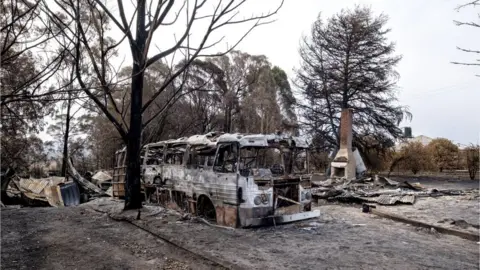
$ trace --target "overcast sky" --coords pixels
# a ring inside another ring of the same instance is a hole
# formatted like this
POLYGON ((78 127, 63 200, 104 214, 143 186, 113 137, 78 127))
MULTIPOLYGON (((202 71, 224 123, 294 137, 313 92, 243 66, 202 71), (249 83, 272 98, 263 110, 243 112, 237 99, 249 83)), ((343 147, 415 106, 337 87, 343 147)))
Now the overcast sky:
MULTIPOLYGON (((480 29, 455 26, 453 20, 479 21, 478 15, 470 7, 456 13, 455 8, 466 0, 396 0, 384 1, 376 0, 364 1, 342 0, 329 1, 309 0, 286 0, 278 15, 275 23, 257 28, 238 48, 251 54, 265 54, 273 64, 282 67, 292 79, 294 75, 293 69, 299 66, 299 58, 298 49, 301 36, 310 32, 311 26, 321 11, 323 16, 328 17, 344 8, 352 8, 356 4, 364 4, 370 6, 376 14, 385 13, 390 17, 388 25, 392 30, 389 36, 397 45, 397 53, 404 56, 398 67, 400 78, 398 84, 400 88, 399 99, 401 104, 409 106, 414 118, 410 122, 402 123, 402 126, 411 126, 415 135, 425 135, 431 137, 444 137, 463 144, 478 142, 480 134, 480 77, 475 77, 474 74, 480 74, 480 68, 454 65, 450 61, 471 61, 476 58, 456 50, 456 46, 480 50, 480 29)), ((480 7, 475 11, 480 14, 480 7)))

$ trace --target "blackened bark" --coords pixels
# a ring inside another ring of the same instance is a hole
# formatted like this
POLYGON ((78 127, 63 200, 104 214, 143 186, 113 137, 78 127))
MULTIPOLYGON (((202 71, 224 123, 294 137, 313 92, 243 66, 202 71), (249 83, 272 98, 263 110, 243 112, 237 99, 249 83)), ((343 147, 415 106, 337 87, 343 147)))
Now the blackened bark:
POLYGON ((67 103, 67 108, 66 121, 64 137, 63 154, 63 159, 61 172, 61 176, 66 176, 68 157, 68 141, 69 137, 70 123, 71 99, 71 95, 69 92, 69 97, 67 103))
POLYGON ((131 109, 130 128, 128 133, 127 152, 126 184, 125 209, 136 209, 141 208, 141 196, 140 175, 141 171, 140 164, 140 151, 141 143, 142 121, 142 93, 141 89, 143 89, 143 73, 139 65, 134 63, 132 73, 133 77, 131 83, 131 109))
POLYGON ((233 106, 232 106, 229 104, 228 104, 225 109, 224 116, 224 126, 223 131, 226 133, 230 133, 232 130, 232 114, 233 106))
POLYGON ((145 47, 147 35, 145 24, 145 0, 138 1, 137 26, 135 44, 131 44, 131 48, 133 56, 133 62, 131 86, 130 124, 127 136, 127 157, 126 180, 125 209, 138 209, 142 207, 141 189, 140 176, 141 172, 140 161, 141 137, 143 125, 142 120, 142 111, 143 103, 142 101, 143 91, 144 69, 146 61, 146 54, 145 47))
POLYGON ((223 132, 228 133, 228 106, 225 106, 224 115, 223 130, 223 132))

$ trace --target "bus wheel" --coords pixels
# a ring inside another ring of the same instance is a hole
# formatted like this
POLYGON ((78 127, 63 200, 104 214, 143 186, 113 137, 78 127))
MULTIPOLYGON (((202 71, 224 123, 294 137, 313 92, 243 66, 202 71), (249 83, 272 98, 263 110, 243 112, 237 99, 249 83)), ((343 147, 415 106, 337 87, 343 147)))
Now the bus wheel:
POLYGON ((216 213, 214 205, 208 197, 204 195, 202 195, 198 198, 197 207, 197 213, 199 217, 202 217, 210 221, 216 222, 216 213))
POLYGON ((160 176, 156 176, 153 180, 153 184, 158 185, 163 185, 163 182, 161 177, 160 176))

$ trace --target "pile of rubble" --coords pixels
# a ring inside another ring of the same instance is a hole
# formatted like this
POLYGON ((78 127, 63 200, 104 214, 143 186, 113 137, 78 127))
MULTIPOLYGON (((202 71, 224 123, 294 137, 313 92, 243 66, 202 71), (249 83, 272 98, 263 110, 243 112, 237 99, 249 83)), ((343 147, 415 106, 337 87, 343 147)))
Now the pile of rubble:
POLYGON ((376 176, 352 180, 348 180, 344 178, 333 178, 322 181, 313 181, 312 194, 314 198, 320 199, 324 199, 328 201, 334 201, 350 203, 375 203, 383 205, 393 205, 398 203, 409 204, 414 204, 417 197, 428 196, 457 195, 463 195, 466 191, 456 190, 448 190, 426 189, 419 184, 411 184, 406 181, 402 182, 398 182, 382 176, 374 175, 376 176))
POLYGON ((3 194, 2 199, 3 200, 30 206, 52 206, 57 207, 78 205, 80 202, 80 192, 78 187, 75 182, 69 181, 64 177, 52 177, 36 179, 34 178, 22 178, 14 174, 11 178, 3 194))
POLYGON ((69 177, 57 177, 53 176, 45 178, 23 178, 17 175, 14 171, 10 170, 3 172, 0 177, 1 181, 2 207, 6 204, 13 205, 40 206, 52 206, 57 207, 74 206, 87 201, 91 198, 106 196, 111 196, 111 192, 106 192, 102 189, 111 186, 111 176, 106 172, 100 171, 92 177, 92 182, 82 177, 69 161, 69 177))

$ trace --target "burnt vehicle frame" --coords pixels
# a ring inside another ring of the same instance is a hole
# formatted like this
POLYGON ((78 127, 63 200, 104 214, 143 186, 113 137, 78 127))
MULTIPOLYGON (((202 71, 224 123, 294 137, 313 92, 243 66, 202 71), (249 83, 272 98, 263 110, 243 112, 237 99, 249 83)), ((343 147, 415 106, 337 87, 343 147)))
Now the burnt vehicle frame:
MULTIPOLYGON (((319 210, 311 211, 311 177, 308 160, 309 156, 308 145, 304 139, 280 134, 227 134, 210 133, 203 135, 198 135, 148 144, 143 147, 141 155, 142 167, 142 179, 147 201, 158 203, 167 207, 201 216, 211 220, 215 220, 217 224, 232 227, 246 227, 284 223, 316 217, 320 215, 319 210)), ((117 158, 124 158, 125 150, 117 151, 117 158)), ((118 166, 122 163, 117 161, 118 166)))

